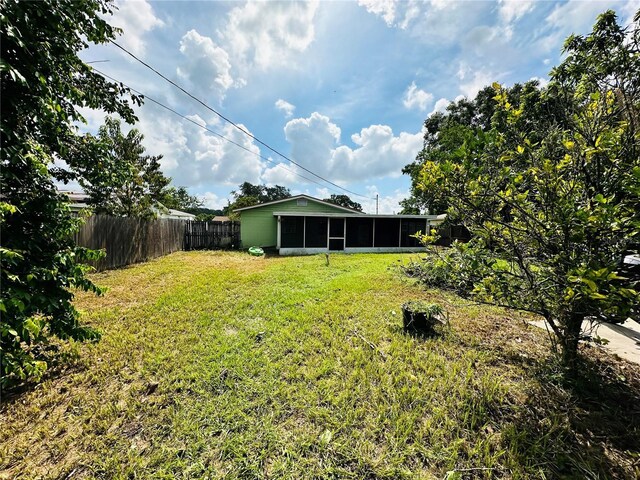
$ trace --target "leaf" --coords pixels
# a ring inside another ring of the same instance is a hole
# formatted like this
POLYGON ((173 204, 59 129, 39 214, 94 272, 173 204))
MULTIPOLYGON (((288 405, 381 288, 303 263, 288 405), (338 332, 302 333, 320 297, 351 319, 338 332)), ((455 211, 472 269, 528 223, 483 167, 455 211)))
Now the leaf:
POLYGON ((326 446, 330 443, 333 437, 333 433, 329 430, 327 429, 320 435, 319 440, 321 445, 326 446))

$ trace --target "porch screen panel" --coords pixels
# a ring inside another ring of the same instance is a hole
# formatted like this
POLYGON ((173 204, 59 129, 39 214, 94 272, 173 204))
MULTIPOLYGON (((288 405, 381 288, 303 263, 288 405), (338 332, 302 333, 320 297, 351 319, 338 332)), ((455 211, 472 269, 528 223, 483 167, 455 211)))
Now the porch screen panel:
POLYGON ((375 221, 375 247, 399 247, 400 223, 400 219, 390 218, 377 218, 375 221))
POLYGON ((303 248, 304 232, 304 217, 281 217, 281 247, 286 248, 303 248))
POLYGON ((422 245, 417 239, 411 236, 420 231, 425 234, 426 228, 426 224, 425 220, 418 220, 402 219, 401 244, 402 247, 418 247, 422 245))
POLYGON ((346 218, 346 247, 373 247, 373 219, 365 218, 346 218))
POLYGON ((327 248, 328 220, 326 217, 306 217, 305 242, 305 248, 327 248))

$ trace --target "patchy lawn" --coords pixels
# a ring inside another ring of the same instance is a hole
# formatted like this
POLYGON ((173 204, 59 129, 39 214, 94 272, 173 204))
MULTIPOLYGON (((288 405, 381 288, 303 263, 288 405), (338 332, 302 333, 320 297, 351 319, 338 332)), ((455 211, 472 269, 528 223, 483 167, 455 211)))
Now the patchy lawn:
POLYGON ((146 264, 94 275, 95 282, 110 289, 103 298, 81 294, 76 301, 85 321, 102 330, 104 338, 95 345, 71 345, 67 350, 71 360, 54 370, 42 384, 11 395, 0 406, 0 478, 445 478, 476 478, 632 478, 640 473, 640 369, 588 347, 588 354, 601 360, 584 368, 588 372, 577 387, 564 386, 556 373, 545 333, 524 323, 527 318, 501 309, 472 305, 449 294, 421 289, 397 270, 410 255, 332 255, 329 267, 322 256, 259 259, 241 253, 181 252, 146 264), (440 303, 450 315, 450 328, 441 337, 425 339, 402 333, 400 305, 411 298, 440 303))

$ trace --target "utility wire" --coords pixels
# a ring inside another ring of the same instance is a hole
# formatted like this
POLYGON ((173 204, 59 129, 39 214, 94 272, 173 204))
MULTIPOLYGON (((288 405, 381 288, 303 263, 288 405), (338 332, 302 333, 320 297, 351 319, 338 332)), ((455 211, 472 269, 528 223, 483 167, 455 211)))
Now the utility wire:
POLYGON ((318 178, 342 190, 362 198, 372 199, 372 198, 352 191, 333 182, 319 175, 296 162, 259 139, 222 114, 211 107, 178 84, 164 75, 156 69, 120 45, 112 39, 111 43, 162 78, 169 83, 200 104, 257 142, 274 153, 286 160, 318 178))
POLYGON ((232 144, 250 153, 255 155, 263 160, 278 166, 279 164, 282 169, 300 177, 323 188, 339 193, 339 191, 323 184, 285 167, 284 165, 253 151, 246 147, 203 125, 186 116, 157 100, 131 87, 117 79, 93 67, 94 71, 102 76, 120 84, 137 94, 143 96, 145 100, 148 100, 157 105, 169 111, 187 121, 207 131, 232 144))

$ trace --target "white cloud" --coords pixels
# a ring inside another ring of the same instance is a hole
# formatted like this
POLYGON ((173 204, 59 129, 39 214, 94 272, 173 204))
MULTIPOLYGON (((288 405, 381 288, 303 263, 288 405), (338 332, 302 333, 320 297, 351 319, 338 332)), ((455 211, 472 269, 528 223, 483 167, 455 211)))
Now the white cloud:
POLYGON ((278 99, 275 103, 275 107, 280 110, 284 112, 286 118, 287 117, 288 118, 292 116, 295 110, 295 106, 292 104, 282 99, 278 99))
POLYGON ((191 86, 202 93, 213 95, 219 100, 223 99, 227 90, 235 84, 230 72, 231 66, 227 52, 222 48, 214 43, 211 38, 200 35, 197 31, 192 29, 183 36, 180 43, 180 51, 184 57, 184 62, 177 69, 177 74, 190 82, 191 86))
POLYGON ((284 65, 291 65, 292 54, 304 52, 314 40, 315 32, 313 23, 318 6, 318 1, 302 2, 258 2, 250 1, 241 7, 234 8, 229 14, 228 23, 221 33, 224 42, 235 61, 236 58, 245 66, 256 66, 263 69, 284 65))
POLYGON ((424 111, 427 109, 427 105, 433 100, 433 95, 423 90, 418 88, 414 81, 405 92, 403 102, 404 106, 408 109, 415 108, 417 107, 420 111, 424 111))
POLYGON ((358 4, 363 7, 369 12, 382 18, 386 23, 390 27, 394 25, 396 16, 396 6, 397 2, 394 0, 358 0, 358 4))
POLYGON ((164 22, 160 19, 156 17, 150 4, 146 1, 119 1, 114 4, 117 8, 109 22, 112 26, 121 28, 124 32, 122 36, 117 41, 133 53, 137 55, 144 55, 146 46, 144 39, 144 35, 155 28, 164 26, 164 22))
POLYGON ((422 147, 423 132, 413 134, 402 132, 396 136, 390 127, 385 125, 372 125, 350 136, 355 148, 340 144, 341 129, 324 115, 314 112, 310 117, 292 120, 285 125, 285 135, 291 146, 291 156, 298 163, 334 181, 346 181, 350 182, 388 176, 396 177, 401 175, 401 168, 413 161, 422 147))
POLYGON ((362 205, 364 213, 376 213, 376 202, 375 197, 379 194, 378 203, 378 214, 397 214, 401 209, 400 202, 409 196, 409 192, 398 189, 394 191, 391 195, 381 195, 376 185, 370 185, 366 187, 366 192, 368 199, 359 198, 355 199, 362 205))
POLYGON ((499 10, 500 17, 506 22, 516 21, 535 8, 535 0, 499 0, 500 5, 499 10))
MULTIPOLYGON (((285 166, 284 164, 281 163, 265 169, 262 174, 262 182, 268 185, 292 185, 292 184, 304 182, 304 179, 303 179, 294 173, 297 169, 293 166, 285 166)), ((305 174, 305 176, 311 178, 311 174, 305 174)))
POLYGON ((433 0, 429 2, 414 0, 359 0, 358 4, 372 14, 382 18, 389 27, 396 27, 410 32, 413 36, 429 42, 436 42, 440 44, 455 44, 460 36, 469 30, 472 26, 477 24, 479 20, 493 6, 488 2, 468 2, 444 0, 433 0))
POLYGON ((445 98, 439 98, 441 99, 437 100, 432 111, 429 115, 432 115, 437 112, 444 113, 445 113, 447 107, 451 102, 445 98))
POLYGON ((469 99, 473 99, 482 88, 489 86, 494 82, 498 81, 500 76, 484 70, 474 71, 472 77, 465 76, 466 81, 461 82, 460 87, 461 92, 469 99))
MULTIPOLYGON (((191 187, 206 185, 235 185, 245 181, 258 183, 264 164, 259 155, 260 151, 251 138, 236 129, 231 124, 216 128, 220 134, 242 146, 243 149, 193 124, 176 121, 174 117, 170 117, 156 107, 146 106, 138 112, 140 120, 139 129, 146 134, 144 144, 150 154, 161 154, 165 157, 161 161, 163 173, 173 178, 175 185, 185 185, 191 187)), ((200 125, 207 125, 207 121, 196 115, 188 117, 200 125)))
POLYGON ((228 200, 227 198, 222 198, 212 192, 206 192, 198 197, 203 202, 203 206, 206 208, 217 210, 221 209, 227 206, 228 200))
POLYGON ((552 12, 546 18, 546 25, 551 28, 551 33, 540 38, 537 43, 537 47, 543 52, 549 52, 558 51, 561 46, 563 41, 568 35, 573 33, 580 34, 586 34, 590 32, 596 20, 597 16, 609 8, 622 13, 621 17, 618 21, 624 21, 626 12, 633 10, 637 10, 638 6, 637 0, 632 0, 625 3, 612 1, 606 2, 570 0, 568 2, 556 5, 552 12))

